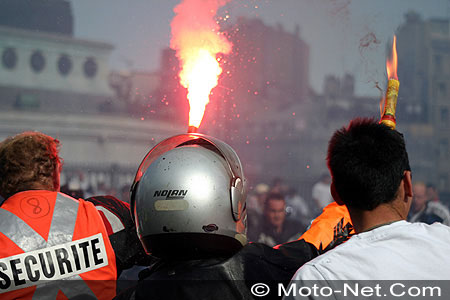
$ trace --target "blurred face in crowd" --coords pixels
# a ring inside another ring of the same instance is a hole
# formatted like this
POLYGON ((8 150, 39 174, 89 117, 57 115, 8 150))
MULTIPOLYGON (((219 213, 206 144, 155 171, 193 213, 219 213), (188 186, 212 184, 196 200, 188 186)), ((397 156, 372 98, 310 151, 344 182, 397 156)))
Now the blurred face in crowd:
POLYGON ((267 199, 266 209, 265 214, 268 222, 273 226, 278 228, 280 230, 284 222, 286 216, 285 207, 285 203, 284 199, 280 199, 272 198, 271 199, 267 199))
POLYGON ((414 183, 413 188, 413 203, 414 209, 415 211, 419 211, 424 208, 428 198, 427 197, 427 190, 425 184, 418 182, 419 183, 414 183))

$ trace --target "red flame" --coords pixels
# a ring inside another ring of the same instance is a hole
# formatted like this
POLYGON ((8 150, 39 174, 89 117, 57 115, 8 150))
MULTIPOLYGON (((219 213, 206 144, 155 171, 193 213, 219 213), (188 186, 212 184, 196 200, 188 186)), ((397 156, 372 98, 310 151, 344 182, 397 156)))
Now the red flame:
POLYGON ((179 74, 181 84, 188 89, 188 98, 190 107, 189 116, 189 126, 199 127, 203 117, 206 106, 209 102, 209 96, 213 88, 217 85, 219 75, 223 72, 216 57, 218 53, 222 53, 226 54, 230 52, 232 47, 231 43, 219 31, 219 26, 214 19, 219 7, 227 3, 230 0, 184 0, 174 8, 175 16, 171 23, 172 31, 171 47, 177 51, 177 55, 181 64, 181 70, 179 74))
POLYGON ((392 49, 392 57, 386 61, 386 67, 387 71, 388 79, 394 79, 398 80, 397 71, 397 63, 398 65, 397 58, 396 40, 396 36, 394 34, 392 49))

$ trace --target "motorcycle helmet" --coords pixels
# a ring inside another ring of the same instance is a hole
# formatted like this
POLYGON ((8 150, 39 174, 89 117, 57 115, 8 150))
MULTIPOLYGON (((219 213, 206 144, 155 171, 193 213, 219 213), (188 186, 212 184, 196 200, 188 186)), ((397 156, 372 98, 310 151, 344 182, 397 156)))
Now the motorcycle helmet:
POLYGON ((212 137, 200 134, 181 134, 164 140, 149 151, 138 169, 131 191, 131 208, 138 235, 147 253, 164 258, 191 259, 233 255, 247 242, 246 233, 246 182, 238 156, 229 145, 212 137))

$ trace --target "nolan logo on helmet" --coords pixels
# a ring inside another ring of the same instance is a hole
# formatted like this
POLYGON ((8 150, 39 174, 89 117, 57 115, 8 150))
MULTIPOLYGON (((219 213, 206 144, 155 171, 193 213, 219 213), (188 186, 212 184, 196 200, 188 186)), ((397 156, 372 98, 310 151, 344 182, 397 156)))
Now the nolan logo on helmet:
POLYGON ((164 199, 182 199, 187 195, 188 191, 189 190, 177 190, 173 189, 175 190, 156 190, 153 197, 167 197, 164 199))

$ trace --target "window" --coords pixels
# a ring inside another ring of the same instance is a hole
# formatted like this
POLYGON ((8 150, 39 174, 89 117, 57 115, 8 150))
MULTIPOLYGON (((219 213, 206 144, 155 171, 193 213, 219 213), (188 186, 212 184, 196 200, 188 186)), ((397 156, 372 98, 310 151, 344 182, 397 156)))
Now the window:
POLYGON ((448 158, 449 156, 449 149, 448 140, 446 139, 441 139, 439 142, 439 151, 440 157, 444 158, 448 158))
POLYGON ((7 48, 3 51, 2 58, 2 63, 4 67, 8 69, 12 69, 16 66, 18 58, 17 57, 16 50, 13 48, 7 48))
POLYGON ((87 58, 85 62, 83 67, 85 76, 89 78, 93 78, 96 75, 98 68, 97 64, 93 58, 87 58))
POLYGON ((442 73, 443 69, 442 66, 442 56, 440 55, 434 55, 433 57, 434 71, 438 74, 442 73))
POLYGON ((45 59, 41 51, 37 50, 38 51, 34 51, 30 59, 30 64, 33 71, 37 73, 41 72, 45 66, 45 59))
POLYGON ((14 107, 21 110, 37 110, 40 106, 40 102, 38 98, 35 95, 31 94, 22 93, 17 95, 16 100, 14 104, 14 107))
POLYGON ((442 127, 446 127, 448 126, 449 118, 449 111, 447 107, 443 107, 442 109, 441 107, 440 113, 441 125, 442 127))
POLYGON ((60 74, 64 76, 68 75, 70 72, 72 68, 72 61, 68 55, 64 54, 59 58, 58 63, 58 69, 60 74))
POLYGON ((439 83, 438 86, 438 97, 443 98, 447 96, 447 88, 445 83, 439 83))

